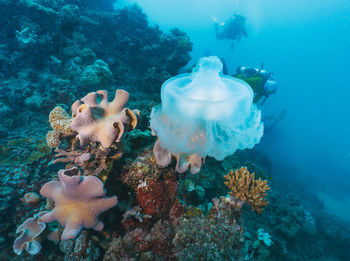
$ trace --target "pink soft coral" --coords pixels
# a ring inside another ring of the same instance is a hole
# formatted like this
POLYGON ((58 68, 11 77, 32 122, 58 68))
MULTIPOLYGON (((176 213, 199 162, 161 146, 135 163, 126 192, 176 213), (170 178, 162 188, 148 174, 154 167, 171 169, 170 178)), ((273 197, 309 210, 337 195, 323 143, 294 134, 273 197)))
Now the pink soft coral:
POLYGON ((103 148, 109 148, 115 141, 119 142, 124 133, 135 128, 137 123, 137 116, 140 112, 136 110, 132 111, 125 107, 129 97, 129 93, 123 90, 117 90, 113 101, 109 103, 108 98, 107 91, 99 90, 100 91, 90 93, 80 100, 76 101, 72 106, 73 118, 71 125, 72 129, 78 133, 77 137, 82 145, 88 144, 90 142, 100 142, 103 148), (99 99, 101 95, 101 101, 99 99))
POLYGON ((77 168, 67 169, 69 170, 60 170, 58 174, 59 181, 52 181, 47 183, 41 188, 40 193, 43 196, 54 201, 55 205, 54 209, 40 218, 40 222, 48 223, 57 220, 61 225, 65 227, 61 239, 63 240, 71 238, 75 238, 82 228, 93 228, 96 230, 103 230, 103 223, 98 220, 98 215, 117 204, 117 196, 106 198, 102 183, 96 176, 81 176, 77 168))

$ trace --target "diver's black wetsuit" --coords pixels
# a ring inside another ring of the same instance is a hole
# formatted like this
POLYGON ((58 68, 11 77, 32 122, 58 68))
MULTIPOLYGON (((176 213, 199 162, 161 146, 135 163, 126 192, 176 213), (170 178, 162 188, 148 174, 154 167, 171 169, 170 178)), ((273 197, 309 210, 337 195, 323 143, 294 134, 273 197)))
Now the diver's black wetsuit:
POLYGON ((216 21, 214 25, 215 27, 215 31, 217 40, 221 40, 225 39, 236 40, 241 41, 239 40, 243 37, 241 36, 247 37, 247 33, 245 27, 245 19, 244 17, 239 15, 235 15, 235 16, 230 18, 224 25, 220 26, 221 27, 223 28, 221 33, 220 31, 219 25, 216 21))

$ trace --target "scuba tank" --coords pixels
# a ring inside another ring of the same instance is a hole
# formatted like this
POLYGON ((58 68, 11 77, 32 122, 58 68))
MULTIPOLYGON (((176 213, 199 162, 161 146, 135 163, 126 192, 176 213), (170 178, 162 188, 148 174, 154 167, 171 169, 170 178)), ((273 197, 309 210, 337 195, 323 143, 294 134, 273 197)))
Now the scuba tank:
POLYGON ((264 88, 266 96, 267 96, 276 92, 278 87, 278 85, 276 81, 275 81, 270 77, 266 82, 264 86, 264 88))

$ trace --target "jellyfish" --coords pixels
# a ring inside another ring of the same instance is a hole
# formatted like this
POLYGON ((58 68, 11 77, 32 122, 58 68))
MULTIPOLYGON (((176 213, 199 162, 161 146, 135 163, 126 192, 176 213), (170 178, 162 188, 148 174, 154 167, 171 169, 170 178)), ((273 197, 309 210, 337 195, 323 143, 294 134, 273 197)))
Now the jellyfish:
POLYGON ((152 109, 150 124, 152 132, 158 139, 153 149, 158 166, 164 167, 170 164, 173 155, 177 160, 176 169, 179 173, 185 172, 189 166, 192 173, 198 172, 206 156, 213 157, 218 160, 222 160, 236 151, 254 147, 260 140, 263 135, 263 124, 261 120, 261 112, 253 102, 254 94, 250 86, 242 80, 222 74, 223 64, 217 56, 202 57, 191 73, 181 74, 165 81, 161 88, 161 104, 152 109))

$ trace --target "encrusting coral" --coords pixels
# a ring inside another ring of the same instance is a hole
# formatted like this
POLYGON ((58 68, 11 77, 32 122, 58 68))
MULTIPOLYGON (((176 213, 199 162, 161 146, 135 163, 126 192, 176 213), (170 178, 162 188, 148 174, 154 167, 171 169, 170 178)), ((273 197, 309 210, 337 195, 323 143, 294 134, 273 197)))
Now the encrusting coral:
POLYGON ((59 106, 57 106, 50 112, 49 117, 49 121, 51 126, 53 130, 48 132, 46 136, 47 144, 52 148, 58 147, 60 143, 60 138, 59 140, 60 135, 67 136, 74 134, 74 132, 71 127, 71 118, 63 108, 59 106))
POLYGON ((114 100, 111 102, 108 101, 108 96, 107 91, 101 90, 87 94, 84 98, 73 103, 72 107, 73 119, 71 125, 72 129, 78 133, 77 137, 79 140, 81 145, 85 145, 91 142, 100 142, 103 148, 109 148, 115 141, 119 142, 124 133, 135 128, 137 123, 137 117, 140 112, 136 110, 132 111, 125 106, 129 98, 129 93, 120 89, 116 91, 114 100))
POLYGON ((257 181, 255 178, 255 173, 250 174, 246 167, 242 167, 234 171, 232 169, 224 178, 226 179, 225 184, 231 191, 229 193, 233 198, 233 200, 237 206, 241 206, 243 203, 247 202, 250 206, 252 211, 260 213, 263 209, 268 203, 265 199, 266 191, 270 189, 268 185, 266 180, 261 180, 260 177, 257 181))
POLYGON ((58 175, 59 181, 52 181, 47 183, 41 188, 40 193, 44 197, 54 201, 55 205, 54 209, 42 216, 39 220, 44 223, 48 223, 57 220, 61 225, 65 227, 61 239, 64 240, 71 238, 75 238, 82 228, 92 228, 98 231, 103 229, 103 223, 98 220, 98 215, 117 204, 117 196, 105 198, 105 193, 103 188, 103 184, 96 176, 81 176, 77 168, 75 168, 64 170, 59 170, 58 175))

